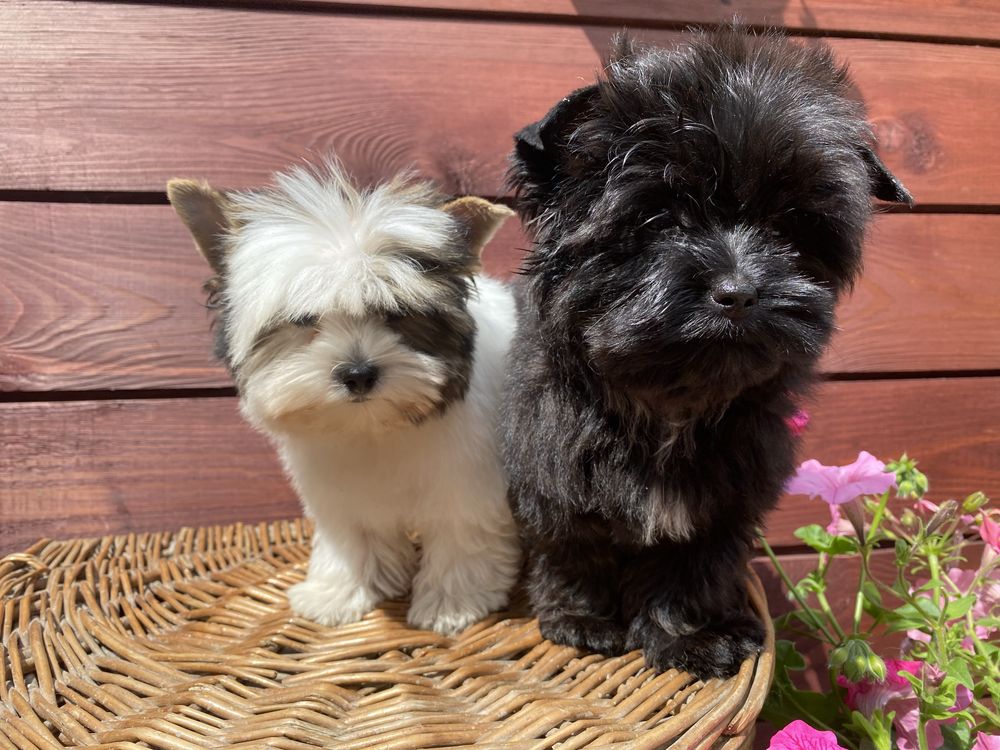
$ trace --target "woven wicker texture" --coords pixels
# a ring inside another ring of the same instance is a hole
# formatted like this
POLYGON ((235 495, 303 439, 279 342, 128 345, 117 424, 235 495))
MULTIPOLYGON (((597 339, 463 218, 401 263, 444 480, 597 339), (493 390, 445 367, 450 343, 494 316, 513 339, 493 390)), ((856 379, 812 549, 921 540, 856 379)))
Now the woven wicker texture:
MULTIPOLYGON (((372 748, 392 750, 451 747, 521 750, 600 748, 731 750, 747 746, 771 677, 773 633, 763 656, 747 661, 731 681, 696 682, 684 673, 651 674, 637 652, 610 659, 543 641, 534 621, 516 608, 479 623, 453 639, 406 627, 404 603, 391 603, 354 625, 327 629, 290 614, 284 591, 303 578, 309 553, 309 528, 300 521, 257 526, 234 526, 63 542, 44 542, 0 561, 0 748, 160 748, 171 750, 206 748, 372 748)), ((758 611, 767 611, 759 583, 751 574, 750 596, 758 611)))

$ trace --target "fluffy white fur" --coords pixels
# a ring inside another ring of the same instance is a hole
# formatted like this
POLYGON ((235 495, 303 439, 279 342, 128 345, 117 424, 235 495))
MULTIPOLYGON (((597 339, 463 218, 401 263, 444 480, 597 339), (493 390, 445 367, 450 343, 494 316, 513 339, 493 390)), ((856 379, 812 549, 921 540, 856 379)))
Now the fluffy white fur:
POLYGON ((413 592, 408 621, 418 627, 453 633, 505 604, 519 565, 518 539, 506 498, 507 487, 496 436, 497 413, 507 351, 516 325, 512 292, 498 281, 477 275, 468 305, 477 329, 468 392, 441 409, 447 366, 431 352, 413 350, 386 322, 386 311, 431 308, 447 295, 407 252, 434 253, 455 241, 459 219, 437 208, 430 188, 403 178, 366 192, 354 189, 335 165, 320 171, 298 169, 278 177, 275 189, 227 196, 193 182, 172 184, 171 199, 211 263, 214 257, 209 219, 224 215, 228 222, 217 268, 220 273, 229 363, 236 376, 244 416, 273 440, 308 515, 315 521, 314 546, 306 580, 288 591, 293 611, 326 625, 357 621, 381 600, 413 592), (364 398, 354 397, 331 373, 338 365, 362 360, 378 366, 379 384, 364 398), (409 535, 419 534, 420 556, 409 535))
POLYGON ((334 311, 321 317, 315 327, 300 328, 288 327, 273 334, 243 361, 247 377, 241 379, 242 412, 251 423, 267 432, 317 435, 325 441, 333 435, 367 432, 381 440, 383 431, 404 426, 434 410, 439 389, 446 377, 442 364, 432 356, 408 348, 398 335, 388 328, 379 316, 357 317, 334 311), (365 402, 353 401, 350 393, 331 376, 332 369, 360 358, 377 366, 381 374, 376 392, 365 402))
POLYGON ((230 314, 230 355, 238 364, 250 353, 256 335, 277 319, 329 312, 363 317, 372 309, 396 309, 403 305, 419 308, 433 301, 439 289, 419 267, 408 261, 403 253, 415 249, 432 253, 443 246, 453 230, 453 219, 438 209, 414 201, 425 196, 427 187, 402 177, 365 192, 356 189, 334 163, 321 170, 297 168, 275 177, 276 189, 232 195, 231 199, 240 222, 229 248, 226 302, 230 314))
POLYGON ((470 306, 479 328, 470 390, 463 401, 452 404, 442 416, 388 430, 291 429, 274 435, 282 457, 309 515, 316 521, 316 532, 307 580, 291 589, 288 595, 295 611, 328 625, 356 621, 380 600, 405 594, 417 567, 417 558, 406 532, 417 531, 422 543, 422 558, 413 585, 409 623, 450 634, 503 606, 518 569, 519 553, 515 529, 506 501, 506 482, 495 437, 496 412, 508 343, 514 328, 514 305, 508 290, 490 278, 477 279, 479 293, 470 306))

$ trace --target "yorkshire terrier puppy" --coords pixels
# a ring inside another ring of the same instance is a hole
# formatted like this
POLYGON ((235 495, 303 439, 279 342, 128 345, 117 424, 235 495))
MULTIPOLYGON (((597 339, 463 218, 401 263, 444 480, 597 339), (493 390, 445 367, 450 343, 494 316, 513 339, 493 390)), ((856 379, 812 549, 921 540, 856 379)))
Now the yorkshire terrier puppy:
POLYGON ((504 605, 519 567, 519 549, 496 432, 498 406, 516 315, 512 294, 505 284, 480 274, 480 252, 511 210, 471 196, 448 201, 429 185, 402 176, 367 191, 354 187, 339 167, 332 163, 317 169, 297 168, 277 176, 273 187, 247 192, 220 192, 203 183, 174 179, 168 186, 168 197, 216 275, 205 285, 216 314, 216 352, 237 383, 243 416, 272 440, 315 528, 307 579, 288 591, 294 612, 331 626, 358 620, 383 599, 403 596, 413 585, 408 620, 414 626, 452 634, 504 605), (420 559, 410 536, 420 535, 420 559))
POLYGON ((863 232, 872 212, 871 197, 907 203, 911 197, 876 157, 862 105, 851 99, 849 75, 825 47, 731 31, 695 35, 674 51, 639 47, 622 38, 598 82, 568 94, 541 120, 517 133, 510 174, 518 210, 535 241, 525 265, 526 296, 512 352, 505 425, 505 450, 515 508, 530 554, 529 593, 544 636, 558 642, 609 653, 642 647, 648 664, 660 670, 676 666, 702 678, 731 675, 762 645, 764 629, 747 608, 745 573, 756 530, 778 499, 794 465, 794 437, 786 424, 815 378, 816 365, 834 327, 834 304, 860 273, 863 232))

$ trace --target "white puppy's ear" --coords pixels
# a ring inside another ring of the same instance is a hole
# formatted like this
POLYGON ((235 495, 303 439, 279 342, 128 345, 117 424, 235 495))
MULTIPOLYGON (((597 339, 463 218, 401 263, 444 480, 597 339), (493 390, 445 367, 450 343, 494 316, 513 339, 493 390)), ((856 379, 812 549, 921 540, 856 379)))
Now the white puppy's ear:
POLYGON ((224 274, 226 245, 223 238, 232 226, 227 214, 230 203, 224 193, 213 188, 206 183, 188 179, 171 179, 167 185, 167 193, 169 201, 194 238, 197 247, 214 271, 220 275, 224 274))
POLYGON ((441 209, 458 220, 468 228, 468 239, 470 254, 477 259, 481 257, 482 250, 509 217, 513 216, 514 212, 506 206, 494 203, 475 196, 464 196, 444 204, 441 209))

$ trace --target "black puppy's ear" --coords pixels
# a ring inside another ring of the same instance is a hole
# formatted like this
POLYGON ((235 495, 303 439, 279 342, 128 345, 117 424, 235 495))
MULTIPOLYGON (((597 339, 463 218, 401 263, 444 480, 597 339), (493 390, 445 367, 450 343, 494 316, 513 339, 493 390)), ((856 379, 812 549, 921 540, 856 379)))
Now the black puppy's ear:
POLYGON ((873 150, 866 145, 860 148, 861 155, 868 169, 871 185, 871 194, 878 199, 889 202, 906 204, 912 206, 914 202, 913 197, 898 179, 888 169, 873 150))
POLYGON ((514 136, 515 146, 515 158, 520 160, 522 166, 531 172, 534 179, 544 181, 553 175, 558 161, 558 151, 564 144, 574 121, 586 108, 597 90, 597 85, 591 85, 574 91, 557 103, 541 120, 523 128, 514 136))

